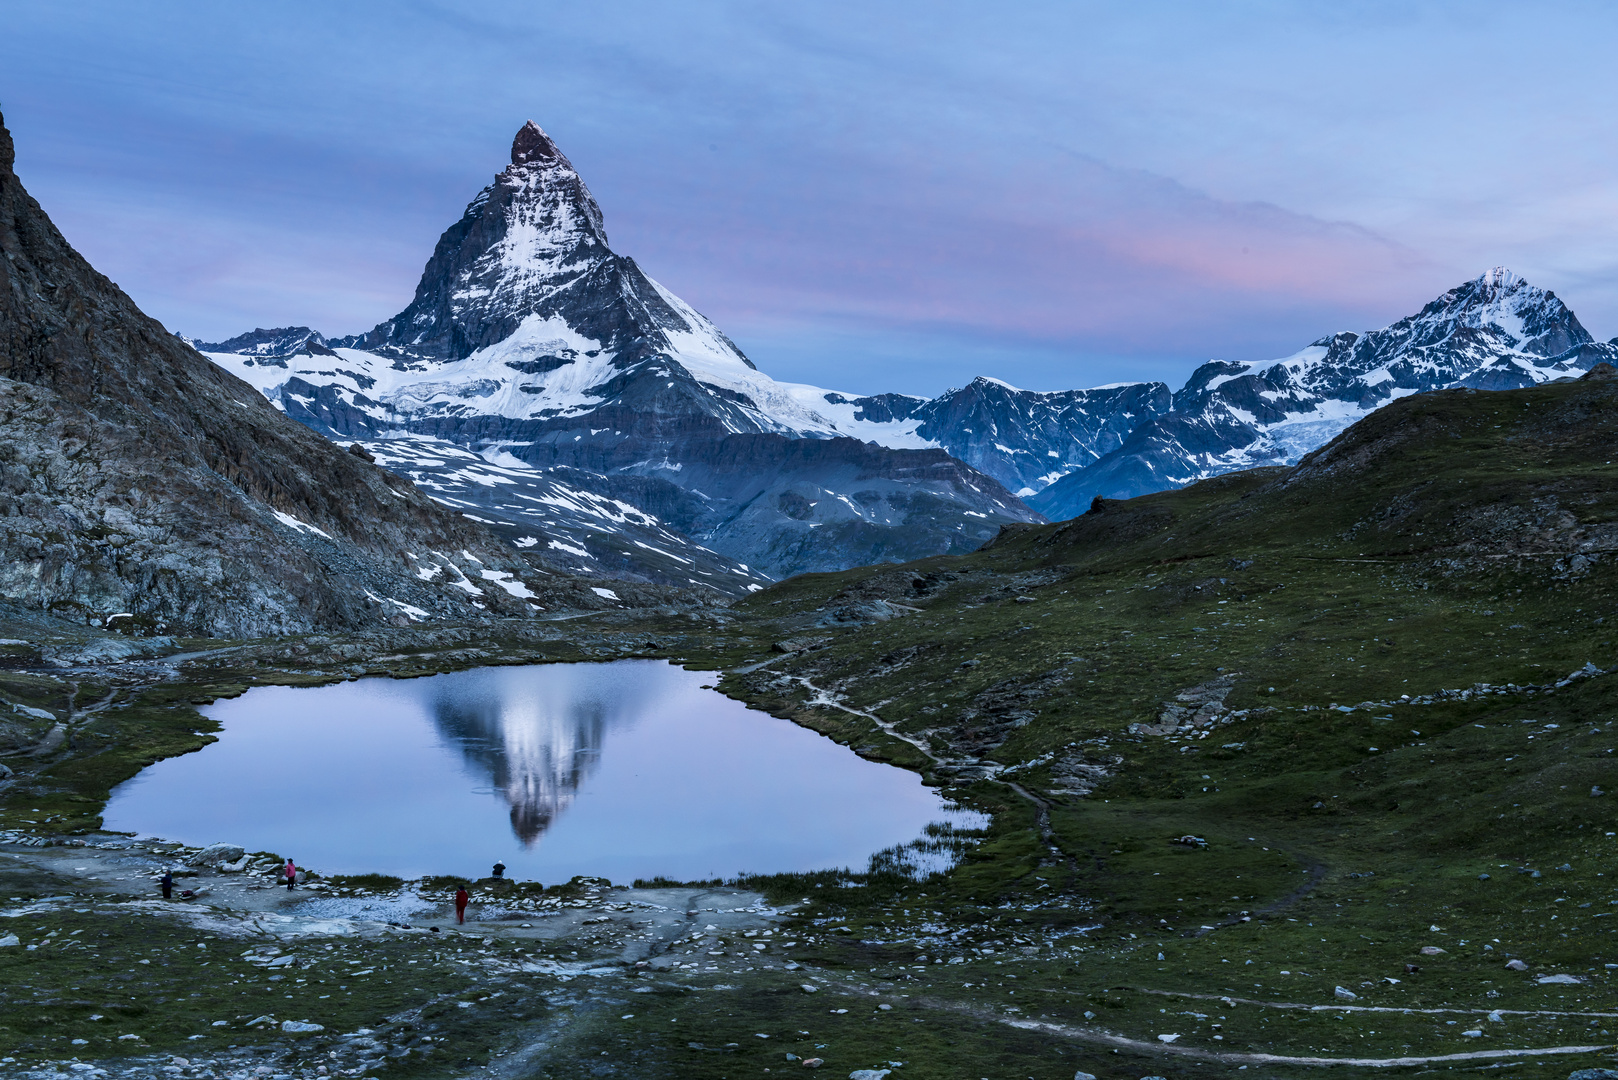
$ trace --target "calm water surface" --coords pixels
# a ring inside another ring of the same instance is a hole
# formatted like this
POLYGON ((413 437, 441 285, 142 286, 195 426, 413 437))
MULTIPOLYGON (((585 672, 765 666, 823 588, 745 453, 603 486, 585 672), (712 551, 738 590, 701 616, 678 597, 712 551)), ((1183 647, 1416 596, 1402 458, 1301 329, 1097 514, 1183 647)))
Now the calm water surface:
POLYGON ((369 679, 317 688, 264 687, 202 709, 224 727, 219 741, 198 752, 156 763, 115 790, 105 815, 105 827, 202 844, 222 841, 280 853, 321 872, 376 872, 411 877, 437 872, 484 876, 499 859, 513 876, 551 882, 589 873, 621 882, 658 875, 681 880, 842 867, 863 869, 872 853, 916 840, 931 821, 979 826, 981 817, 950 808, 912 772, 864 760, 829 739, 701 688, 715 677, 653 660, 481 669, 410 680, 369 679))

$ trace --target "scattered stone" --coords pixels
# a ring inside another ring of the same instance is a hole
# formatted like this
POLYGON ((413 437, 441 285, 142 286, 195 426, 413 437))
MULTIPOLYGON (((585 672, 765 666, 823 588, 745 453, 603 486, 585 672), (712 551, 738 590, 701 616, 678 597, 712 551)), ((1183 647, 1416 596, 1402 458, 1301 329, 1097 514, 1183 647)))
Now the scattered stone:
POLYGON ((262 1015, 248 1022, 246 1026, 250 1028, 262 1024, 274 1024, 275 1022, 272 1016, 268 1015, 262 1015))
POLYGON ((1578 985, 1584 982, 1582 978, 1568 974, 1555 974, 1537 977, 1537 985, 1578 985))
POLYGON ((1474 1029, 1465 1031, 1460 1034, 1464 1037, 1474 1038, 1482 1036, 1483 1032, 1479 1029, 1474 1029))
POLYGON ((1478 875, 1478 880, 1482 881, 1486 881, 1491 879, 1490 875, 1486 873, 1482 873, 1478 875))
POLYGON ((1519 959, 1513 959, 1505 965, 1508 970, 1519 971, 1524 971, 1528 970, 1528 965, 1523 961, 1519 959))
POLYGON ((1590 793, 1592 797, 1597 797, 1604 796, 1605 794, 1604 790, 1598 786, 1593 786, 1590 793))
POLYGON ((12 947, 20 945, 20 938, 15 934, 9 934, 0 938, 0 947, 12 947))
POLYGON ((1618 1080, 1618 1070, 1602 1068, 1588 1068, 1575 1071, 1569 1075, 1568 1080, 1618 1080))
POLYGON ((1176 1033, 1174 1034, 1161 1034, 1157 1035, 1158 1041, 1165 1043, 1173 1043, 1181 1036, 1176 1033))
POLYGON ((1446 950, 1440 947, 1434 946, 1424 946, 1419 950, 1421 955, 1428 956, 1435 956, 1445 954, 1446 950))
POLYGON ((1098 1080, 1095 1074, 1080 1070, 1074 1074, 1073 1080, 1098 1080))
POLYGON ((1349 1001, 1356 1000, 1358 995, 1341 986, 1334 987, 1334 997, 1340 1000, 1349 1001))
POLYGON ((803 992, 811 994, 819 992, 819 987, 812 984, 805 983, 799 985, 803 992))
POLYGON ((824 1064, 823 1059, 816 1057, 803 1059, 802 1063, 803 1067, 814 1069, 818 1069, 824 1064))
POLYGON ((888 1069, 861 1069, 852 1071, 849 1075, 849 1080, 882 1080, 891 1074, 892 1070, 888 1069))

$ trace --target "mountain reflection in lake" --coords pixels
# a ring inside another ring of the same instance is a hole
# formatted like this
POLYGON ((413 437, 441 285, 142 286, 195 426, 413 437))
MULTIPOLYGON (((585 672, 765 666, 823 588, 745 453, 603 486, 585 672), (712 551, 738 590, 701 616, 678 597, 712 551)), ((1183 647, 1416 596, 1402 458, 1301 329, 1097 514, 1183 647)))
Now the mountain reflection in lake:
POLYGON ((572 692, 552 695, 500 693, 487 686, 476 696, 460 696, 450 684, 438 687, 431 703, 432 716, 443 736, 491 778, 495 789, 502 792, 509 806, 512 830, 527 846, 532 844, 568 806, 588 771, 598 762, 609 718, 620 720, 637 709, 609 709, 609 703, 564 679, 548 681, 565 683, 572 692))
POLYGON ((116 790, 105 814, 106 828, 160 835, 199 844, 223 840, 290 856, 322 872, 449 873, 484 875, 495 860, 507 862, 513 875, 551 881, 589 873, 622 882, 659 875, 684 880, 845 866, 861 870, 872 853, 917 839, 930 821, 977 824, 976 816, 951 810, 912 773, 866 761, 823 737, 702 688, 715 676, 651 661, 488 668, 412 680, 369 679, 319 688, 263 687, 204 709, 225 728, 219 741, 196 753, 157 763, 116 790))

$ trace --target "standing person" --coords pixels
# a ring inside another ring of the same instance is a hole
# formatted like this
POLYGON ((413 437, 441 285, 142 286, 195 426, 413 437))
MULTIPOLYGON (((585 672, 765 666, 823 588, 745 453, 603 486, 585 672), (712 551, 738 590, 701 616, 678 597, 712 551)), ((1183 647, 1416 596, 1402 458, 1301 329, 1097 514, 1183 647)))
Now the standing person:
POLYGON ((455 904, 458 923, 464 923, 464 917, 467 906, 469 902, 469 895, 464 885, 459 887, 455 895, 455 904))
POLYGON ((506 868, 505 863, 498 861, 493 864, 492 871, 493 877, 497 879, 502 879, 506 868))
POLYGON ((167 900, 172 898, 173 876, 171 871, 165 870, 160 882, 163 898, 167 900))
POLYGON ((294 861, 289 857, 283 870, 287 889, 290 891, 295 887, 297 870, 294 861))

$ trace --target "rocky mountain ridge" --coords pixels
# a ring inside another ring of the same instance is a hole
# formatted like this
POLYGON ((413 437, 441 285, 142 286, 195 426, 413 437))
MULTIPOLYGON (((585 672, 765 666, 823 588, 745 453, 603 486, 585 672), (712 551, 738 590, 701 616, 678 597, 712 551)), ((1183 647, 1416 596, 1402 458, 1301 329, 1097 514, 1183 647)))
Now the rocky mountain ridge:
POLYGON ((1028 501, 1053 520, 1083 514, 1095 497, 1125 498, 1178 486, 1218 474, 1256 466, 1293 464, 1375 409, 1409 395, 1456 387, 1490 390, 1516 389, 1570 377, 1618 358, 1618 341, 1597 343, 1563 301, 1504 268, 1496 268, 1430 301, 1421 311, 1378 331, 1329 334, 1293 355, 1266 365, 1212 361, 1199 367, 1174 398, 1171 409, 1136 426, 1117 449, 1057 481, 1028 501))
MULTIPOLYGON (((762 374, 716 326, 608 246, 601 210, 569 161, 531 122, 515 136, 509 164, 440 238, 409 307, 363 335, 330 339, 302 327, 257 331, 207 349, 217 363, 250 382, 288 416, 336 440, 362 440, 376 452, 384 439, 430 437, 530 473, 506 476, 534 506, 566 510, 542 491, 566 473, 566 487, 680 520, 676 530, 710 551, 699 558, 725 566, 741 584, 756 570, 775 576, 973 549, 1005 523, 1040 520, 998 482, 916 437, 897 447, 850 436, 875 425, 838 422, 859 409, 813 388, 779 383, 762 374)), ((618 572, 655 579, 665 571, 631 558, 618 572)), ((508 523, 531 529, 549 527, 529 514, 508 523)), ((576 539, 546 533, 542 542, 577 547, 576 539)), ((552 532, 568 531, 559 517, 552 532)))
POLYGON ((445 509, 404 480, 292 422, 244 383, 178 340, 75 252, 14 173, 14 145, 0 122, 0 431, 0 600, 28 609, 134 632, 252 636, 423 620, 529 614, 563 593, 605 607, 600 598, 498 540, 482 526, 445 509))

